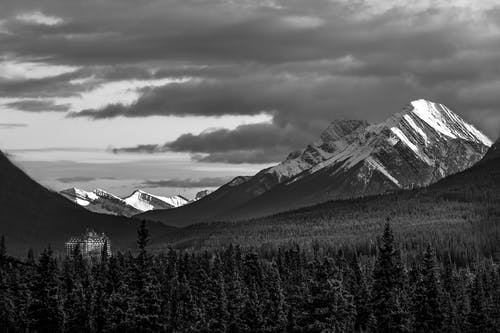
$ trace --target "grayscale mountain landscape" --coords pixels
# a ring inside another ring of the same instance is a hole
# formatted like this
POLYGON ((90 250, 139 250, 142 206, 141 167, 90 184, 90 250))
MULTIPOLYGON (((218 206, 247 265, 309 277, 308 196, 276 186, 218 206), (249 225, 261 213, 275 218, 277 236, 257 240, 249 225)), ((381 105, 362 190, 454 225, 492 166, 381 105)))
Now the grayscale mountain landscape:
POLYGON ((346 0, 158 0, 126 1, 1 0, 0 5, 0 332, 318 333, 481 333, 498 332, 500 325, 500 6, 497 0, 418 1, 346 0))

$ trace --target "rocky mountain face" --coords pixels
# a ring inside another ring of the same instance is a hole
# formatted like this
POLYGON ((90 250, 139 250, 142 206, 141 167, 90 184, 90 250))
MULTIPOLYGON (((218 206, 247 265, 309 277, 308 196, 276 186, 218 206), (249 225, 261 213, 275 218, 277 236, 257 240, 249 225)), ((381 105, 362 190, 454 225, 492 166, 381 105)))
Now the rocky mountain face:
POLYGON ((212 192, 211 190, 203 190, 198 192, 197 192, 193 200, 194 201, 200 200, 201 199, 206 196, 212 192))
POLYGON ((162 209, 169 209, 179 207, 188 203, 189 201, 180 195, 168 197, 159 196, 148 193, 141 190, 136 190, 130 195, 124 198, 119 197, 100 189, 95 190, 90 192, 76 188, 71 188, 60 192, 60 194, 90 211, 103 214, 127 216, 128 217, 151 210, 162 209))
POLYGON ((465 170, 481 160, 492 143, 487 137, 444 105, 424 100, 417 100, 408 104, 401 112, 378 124, 369 124, 364 121, 346 120, 334 121, 320 136, 320 140, 300 151, 291 153, 285 161, 273 167, 263 170, 252 177, 239 177, 202 199, 188 206, 168 211, 149 212, 139 216, 174 225, 181 225, 216 219, 237 219, 255 217, 310 205, 330 200, 352 198, 429 185, 449 175, 465 170))

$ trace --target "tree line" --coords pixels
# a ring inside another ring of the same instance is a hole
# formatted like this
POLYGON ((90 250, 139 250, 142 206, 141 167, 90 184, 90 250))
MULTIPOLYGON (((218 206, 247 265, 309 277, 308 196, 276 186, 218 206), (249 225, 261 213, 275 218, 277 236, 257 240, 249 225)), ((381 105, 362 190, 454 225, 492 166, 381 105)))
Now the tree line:
POLYGON ((3 238, 0 247, 0 331, 7 332, 341 332, 500 332, 500 270, 497 261, 483 257, 458 266, 451 257, 436 256, 430 244, 412 260, 406 260, 405 251, 398 245, 390 224, 386 223, 375 253, 361 255, 340 250, 335 253, 321 250, 321 244, 316 244, 311 251, 296 245, 270 253, 230 245, 218 251, 192 252, 170 249, 159 254, 148 250, 148 232, 143 222, 138 231, 137 251, 108 255, 104 250, 99 260, 86 258, 78 248, 67 258, 56 258, 49 247, 35 259, 32 250, 24 260, 9 258, 3 238))

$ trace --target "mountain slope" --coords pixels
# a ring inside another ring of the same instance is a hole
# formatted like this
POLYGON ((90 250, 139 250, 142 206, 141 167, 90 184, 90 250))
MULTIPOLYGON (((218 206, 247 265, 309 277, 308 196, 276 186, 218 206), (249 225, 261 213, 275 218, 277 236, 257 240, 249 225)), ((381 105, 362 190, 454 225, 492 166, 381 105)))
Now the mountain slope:
POLYGON ((238 219, 262 216, 318 203, 333 199, 352 198, 429 185, 444 177, 469 168, 483 157, 491 143, 485 135, 443 105, 423 100, 416 100, 407 105, 401 112, 378 124, 373 125, 360 121, 336 121, 322 134, 320 140, 301 151, 290 154, 287 160, 233 186, 226 185, 202 199, 181 209, 145 213, 138 216, 172 225, 182 225, 216 219, 238 219))
MULTIPOLYGON (((39 250, 50 244, 55 250, 62 250, 65 242, 70 236, 82 233, 89 226, 97 231, 107 233, 113 243, 113 248, 122 248, 135 247, 137 221, 126 218, 92 213, 62 197, 57 193, 48 190, 30 178, 22 171, 10 162, 4 154, 0 151, 0 234, 5 235, 9 252, 16 254, 25 254, 29 247, 39 250)), ((154 223, 150 223, 149 227, 153 235, 160 235, 173 229, 154 223)))
POLYGON ((99 189, 91 192, 86 191, 76 188, 71 188, 59 192, 61 195, 85 208, 89 211, 102 214, 115 215, 130 217, 139 213, 144 211, 140 210, 128 204, 122 199, 104 191, 99 189))
MULTIPOLYGON (((351 249, 356 247, 360 252, 369 251, 377 242, 377 237, 387 217, 391 217, 393 226, 405 246, 425 246, 432 238, 435 242, 434 247, 446 254, 452 247, 466 249, 470 245, 490 256, 497 255, 500 241, 500 156, 480 163, 467 170, 447 177, 427 187, 387 194, 346 200, 337 200, 261 218, 246 220, 238 222, 216 222, 193 225, 181 229, 182 233, 174 233, 162 239, 157 244, 167 243, 171 246, 183 248, 208 250, 232 243, 252 247, 263 246, 268 249, 299 244, 303 246, 317 242, 339 247, 346 245, 351 249)), ((469 256, 465 250, 462 256, 469 256)))
POLYGON ((484 163, 484 162, 498 158, 500 158, 500 139, 498 139, 491 147, 490 149, 481 162, 484 163))
POLYGON ((142 212, 151 210, 164 209, 169 209, 179 207, 186 204, 190 201, 179 195, 169 197, 159 196, 148 193, 141 190, 135 190, 131 195, 123 199, 124 202, 142 212))
POLYGON ((179 226, 209 220, 241 205, 271 189, 277 185, 290 179, 318 164, 327 160, 336 151, 349 144, 344 138, 349 134, 359 133, 369 125, 366 121, 342 120, 333 123, 321 134, 322 140, 316 144, 307 146, 303 151, 291 153, 286 160, 275 166, 262 170, 253 177, 245 176, 236 177, 231 181, 203 198, 183 207, 166 211, 148 212, 137 216, 142 218, 161 221, 167 224, 179 226), (336 140, 330 145, 327 140, 336 140))

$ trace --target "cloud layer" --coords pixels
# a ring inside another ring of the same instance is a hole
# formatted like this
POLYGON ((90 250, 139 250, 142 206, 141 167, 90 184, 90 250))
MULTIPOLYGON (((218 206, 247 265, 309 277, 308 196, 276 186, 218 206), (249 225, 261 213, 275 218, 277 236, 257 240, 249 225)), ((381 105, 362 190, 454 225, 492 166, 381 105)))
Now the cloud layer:
POLYGON ((102 1, 70 2, 59 0, 44 0, 34 8, 30 0, 7 1, 0 15, 0 56, 11 61, 38 62, 53 66, 66 66, 72 70, 40 78, 16 77, 0 78, 0 93, 5 97, 18 98, 9 106, 26 111, 68 111, 61 98, 80 94, 105 83, 123 80, 151 80, 170 77, 175 80, 162 86, 140 88, 138 99, 131 103, 115 103, 99 108, 77 110, 67 115, 97 120, 124 117, 176 116, 223 117, 230 115, 256 115, 264 113, 272 115, 272 122, 207 131, 198 134, 187 133, 168 143, 160 143, 117 151, 156 152, 166 150, 192 153, 195 160, 210 162, 253 163, 279 161, 289 153, 316 139, 331 120, 347 118, 379 121, 398 111, 412 99, 425 98, 446 104, 495 139, 500 129, 500 113, 497 108, 500 85, 500 10, 494 1, 456 1, 452 7, 447 1, 416 2, 409 5, 407 1, 277 0, 220 0, 202 1, 188 0, 102 1))
POLYGON ((140 185, 148 188, 165 187, 188 188, 205 188, 218 187, 228 182, 232 178, 224 177, 204 177, 206 178, 192 179, 194 178, 179 179, 157 180, 147 180, 140 185))

